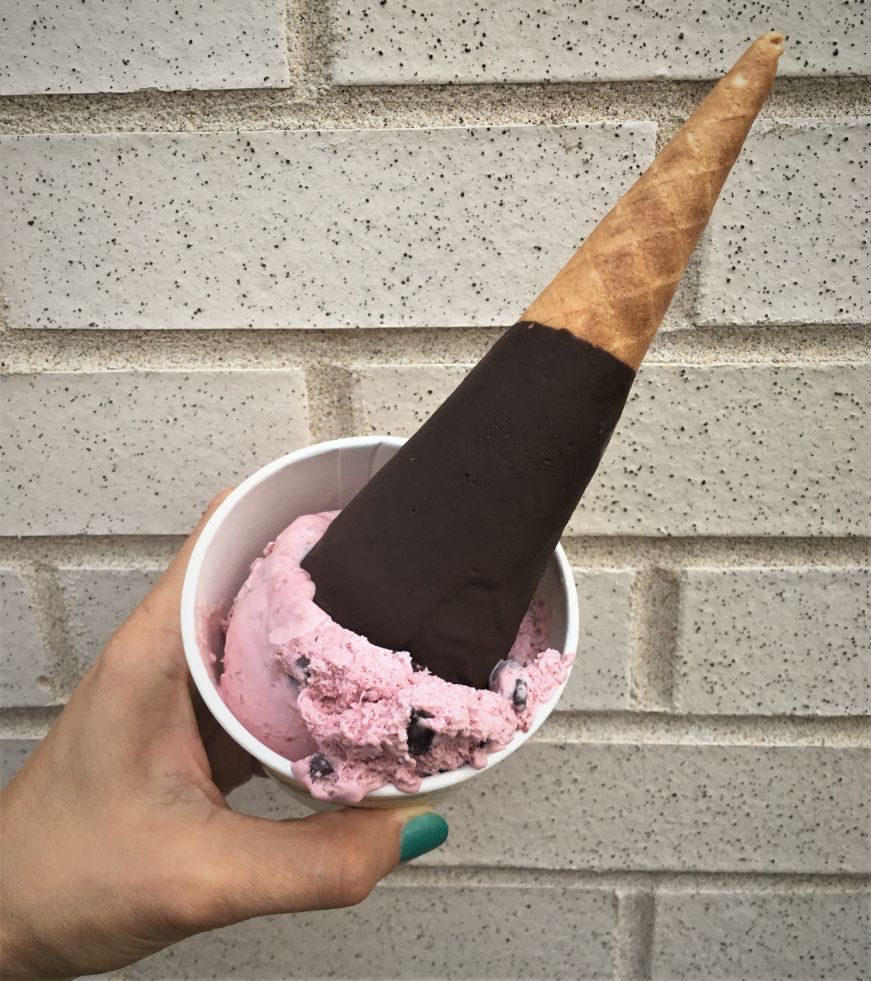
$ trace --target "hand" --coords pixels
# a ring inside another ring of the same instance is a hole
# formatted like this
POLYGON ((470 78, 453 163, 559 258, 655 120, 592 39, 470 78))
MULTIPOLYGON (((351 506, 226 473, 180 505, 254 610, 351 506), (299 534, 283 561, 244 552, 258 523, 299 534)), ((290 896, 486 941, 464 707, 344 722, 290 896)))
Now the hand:
POLYGON ((3 843, 0 975, 5 979, 66 977, 118 968, 195 933, 264 914, 339 907, 358 903, 403 859, 412 858, 441 844, 448 833, 444 820, 422 808, 378 811, 352 810, 316 814, 301 820, 271 821, 242 816, 230 810, 223 795, 251 777, 253 762, 216 724, 192 689, 178 632, 181 583, 194 540, 223 495, 216 500, 155 588, 111 639, 41 745, 0 796, 3 843))

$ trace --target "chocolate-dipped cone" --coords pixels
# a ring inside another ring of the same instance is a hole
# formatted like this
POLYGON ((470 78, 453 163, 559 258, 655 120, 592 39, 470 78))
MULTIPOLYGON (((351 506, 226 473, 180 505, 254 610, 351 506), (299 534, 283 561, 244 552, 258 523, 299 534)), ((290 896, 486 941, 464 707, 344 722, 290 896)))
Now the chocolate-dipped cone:
POLYGON ((339 623, 380 645, 410 652, 415 660, 447 680, 486 688, 493 668, 507 654, 552 551, 597 466, 620 415, 638 367, 658 327, 726 177, 771 86, 782 45, 781 34, 765 34, 750 47, 514 327, 497 342, 448 399, 340 514, 302 563, 316 585, 316 602, 339 623))

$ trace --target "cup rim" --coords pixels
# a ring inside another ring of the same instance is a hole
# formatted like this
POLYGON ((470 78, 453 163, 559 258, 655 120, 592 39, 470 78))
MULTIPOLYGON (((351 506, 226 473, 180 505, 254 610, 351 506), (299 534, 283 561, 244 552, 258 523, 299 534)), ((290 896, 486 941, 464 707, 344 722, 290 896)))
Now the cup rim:
MULTIPOLYGON (((233 489, 212 515, 196 542, 185 571, 181 600, 181 633, 186 661, 195 684, 209 711, 231 738, 264 766, 273 771, 281 780, 306 794, 309 790, 293 776, 290 761, 257 739, 233 714, 222 698, 207 666, 207 660, 200 646, 196 600, 198 583, 206 552, 219 534, 226 519, 234 509, 252 490, 278 473, 313 457, 352 446, 403 445, 405 438, 375 435, 343 438, 317 443, 277 458, 254 472, 233 489)), ((391 783, 368 793, 364 799, 399 800, 418 797, 457 786, 498 764, 532 737, 551 713, 562 695, 571 673, 571 666, 566 679, 554 692, 548 701, 540 705, 533 723, 526 732, 518 731, 504 749, 488 754, 486 764, 479 769, 466 764, 454 770, 423 777, 419 789, 413 793, 402 791, 391 783)), ((578 645, 579 621, 578 602, 570 563, 561 545, 557 544, 553 556, 562 585, 566 603, 566 633, 568 653, 578 645)))

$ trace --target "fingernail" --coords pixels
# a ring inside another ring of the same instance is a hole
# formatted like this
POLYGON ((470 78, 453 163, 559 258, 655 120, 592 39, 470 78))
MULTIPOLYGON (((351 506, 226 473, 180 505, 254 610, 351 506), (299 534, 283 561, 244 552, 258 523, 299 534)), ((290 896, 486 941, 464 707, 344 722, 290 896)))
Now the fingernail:
POLYGON ((447 839, 449 829, 446 820, 440 815, 434 812, 427 812, 416 816, 407 822, 402 829, 400 843, 400 862, 404 863, 415 859, 439 847, 447 839))

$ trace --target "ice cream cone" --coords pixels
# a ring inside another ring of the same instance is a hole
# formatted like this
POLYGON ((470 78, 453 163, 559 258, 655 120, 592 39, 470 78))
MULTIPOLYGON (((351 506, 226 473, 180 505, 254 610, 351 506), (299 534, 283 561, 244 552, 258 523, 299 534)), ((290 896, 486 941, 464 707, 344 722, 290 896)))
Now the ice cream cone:
POLYGON ((410 652, 416 661, 447 680, 485 688, 495 665, 507 654, 550 555, 599 462, 620 415, 638 367, 660 323, 728 173, 771 86, 783 42, 782 34, 768 33, 749 48, 513 328, 497 342, 449 398, 341 513, 301 564, 315 582, 317 604, 337 622, 383 647, 410 652))
POLYGON ((770 90, 783 47, 783 34, 771 31, 758 38, 713 89, 641 177, 601 221, 572 258, 525 312, 522 319, 568 330, 637 369, 663 317, 730 170, 757 115, 770 90))

